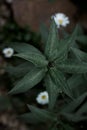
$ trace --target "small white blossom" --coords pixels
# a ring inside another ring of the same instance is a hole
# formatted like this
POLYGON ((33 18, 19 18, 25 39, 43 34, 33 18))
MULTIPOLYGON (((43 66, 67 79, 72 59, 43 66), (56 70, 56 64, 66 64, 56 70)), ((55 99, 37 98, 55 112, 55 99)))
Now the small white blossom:
POLYGON ((4 48, 3 51, 4 56, 7 58, 9 58, 13 56, 14 52, 13 48, 4 48))
POLYGON ((40 93, 39 93, 37 97, 36 98, 37 103, 41 104, 42 105, 48 104, 49 102, 49 97, 47 92, 45 91, 40 93))
POLYGON ((58 13, 52 16, 52 17, 54 20, 58 28, 60 28, 60 26, 66 27, 68 23, 69 24, 70 23, 69 19, 70 18, 66 16, 66 15, 62 13, 58 13))

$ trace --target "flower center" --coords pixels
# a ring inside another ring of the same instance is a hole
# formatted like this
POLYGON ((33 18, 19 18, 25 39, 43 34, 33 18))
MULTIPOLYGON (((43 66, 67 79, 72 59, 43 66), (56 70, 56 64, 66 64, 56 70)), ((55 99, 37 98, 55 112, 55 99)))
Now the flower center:
POLYGON ((11 54, 10 50, 9 52, 8 50, 7 54, 11 54))
POLYGON ((59 24, 62 24, 64 22, 62 21, 64 20, 60 19, 58 20, 59 24))
POLYGON ((44 95, 43 94, 42 99, 46 99, 46 96, 44 95))

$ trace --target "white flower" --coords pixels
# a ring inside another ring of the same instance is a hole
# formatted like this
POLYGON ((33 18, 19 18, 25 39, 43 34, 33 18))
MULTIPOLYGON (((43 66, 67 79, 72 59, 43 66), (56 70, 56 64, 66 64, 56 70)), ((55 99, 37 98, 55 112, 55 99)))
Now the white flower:
POLYGON ((4 48, 3 51, 4 56, 7 58, 9 58, 13 56, 14 52, 15 51, 11 48, 4 48))
POLYGON ((49 97, 47 92, 45 91, 40 93, 39 93, 37 97, 36 96, 36 100, 39 104, 44 105, 49 103, 49 97))
POLYGON ((70 23, 69 19, 65 14, 61 13, 58 13, 52 16, 52 17, 54 20, 58 28, 61 26, 66 27, 68 23, 69 24, 70 23))

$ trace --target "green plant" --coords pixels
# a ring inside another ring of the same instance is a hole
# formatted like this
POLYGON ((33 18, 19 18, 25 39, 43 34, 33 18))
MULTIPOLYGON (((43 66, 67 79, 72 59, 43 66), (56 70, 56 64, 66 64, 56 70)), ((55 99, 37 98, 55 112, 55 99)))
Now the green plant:
POLYGON ((29 27, 26 27, 26 26, 22 28, 19 26, 17 24, 12 18, 11 20, 9 20, 3 28, 4 29, 0 30, 0 39, 2 42, 1 41, 2 46, 6 45, 6 43, 10 43, 13 42, 11 43, 18 42, 19 43, 24 42, 29 43, 33 43, 33 45, 37 45, 37 42, 40 41, 40 37, 39 34, 37 34, 31 31, 29 27))
POLYGON ((69 35, 65 33, 63 33, 64 37, 65 38, 61 39, 54 21, 52 21, 50 32, 48 38, 43 36, 44 33, 42 33, 42 37, 47 39, 43 40, 48 42, 45 43, 44 51, 42 52, 33 46, 25 43, 17 43, 11 44, 13 43, 8 43, 8 46, 14 48, 15 52, 14 56, 17 60, 17 66, 9 66, 7 67, 7 71, 14 77, 13 82, 14 80, 14 87, 10 90, 9 94, 8 92, 10 98, 15 100, 19 103, 21 107, 27 107, 26 111, 30 110, 31 112, 23 114, 24 115, 19 116, 21 119, 28 123, 35 123, 33 124, 41 123, 45 123, 48 127, 49 130, 65 130, 69 129, 69 130, 73 129, 68 122, 76 122, 87 119, 87 110, 86 112, 87 105, 86 101, 87 95, 87 93, 84 92, 87 91, 87 90, 85 86, 87 85, 86 79, 87 77, 86 72, 87 74, 87 53, 82 51, 79 44, 76 44, 82 40, 80 36, 84 37, 81 29, 79 25, 77 25, 75 29, 71 35, 69 35), (29 104, 25 101, 27 98, 26 92, 29 92, 32 88, 36 89, 38 83, 41 83, 48 92, 49 96, 49 104, 47 108, 46 106, 46 110, 42 109, 36 107, 31 105, 26 105, 29 104), (25 93, 25 95, 19 95, 16 100, 14 96, 15 93, 17 95, 21 93, 25 93), (21 100, 23 99, 25 103, 26 104, 22 104, 21 100), (81 85, 84 85, 84 88, 81 88, 81 85), (60 107, 59 105, 62 101, 62 105, 60 107), (67 124, 64 119, 64 118, 67 119, 67 124), (86 115, 85 116, 82 114, 86 113, 86 115))

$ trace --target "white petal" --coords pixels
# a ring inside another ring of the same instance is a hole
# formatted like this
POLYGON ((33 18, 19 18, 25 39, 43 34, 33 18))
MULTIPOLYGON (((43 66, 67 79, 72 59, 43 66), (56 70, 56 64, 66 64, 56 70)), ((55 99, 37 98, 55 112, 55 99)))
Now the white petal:
POLYGON ((48 94, 45 90, 44 92, 42 92, 39 94, 38 95, 36 99, 37 103, 38 103, 43 105, 48 104, 49 100, 48 94), (46 98, 42 98, 42 96, 46 96, 46 98))
POLYGON ((2 52, 3 53, 5 57, 9 58, 12 57, 12 56, 14 52, 15 51, 11 48, 4 48, 2 52))
POLYGON ((53 17, 56 24, 58 29, 60 26, 62 26, 66 27, 68 23, 69 24, 70 23, 69 19, 65 14, 61 13, 57 13, 53 16, 52 15, 52 19, 53 17), (63 22, 60 22, 61 21, 63 22))

